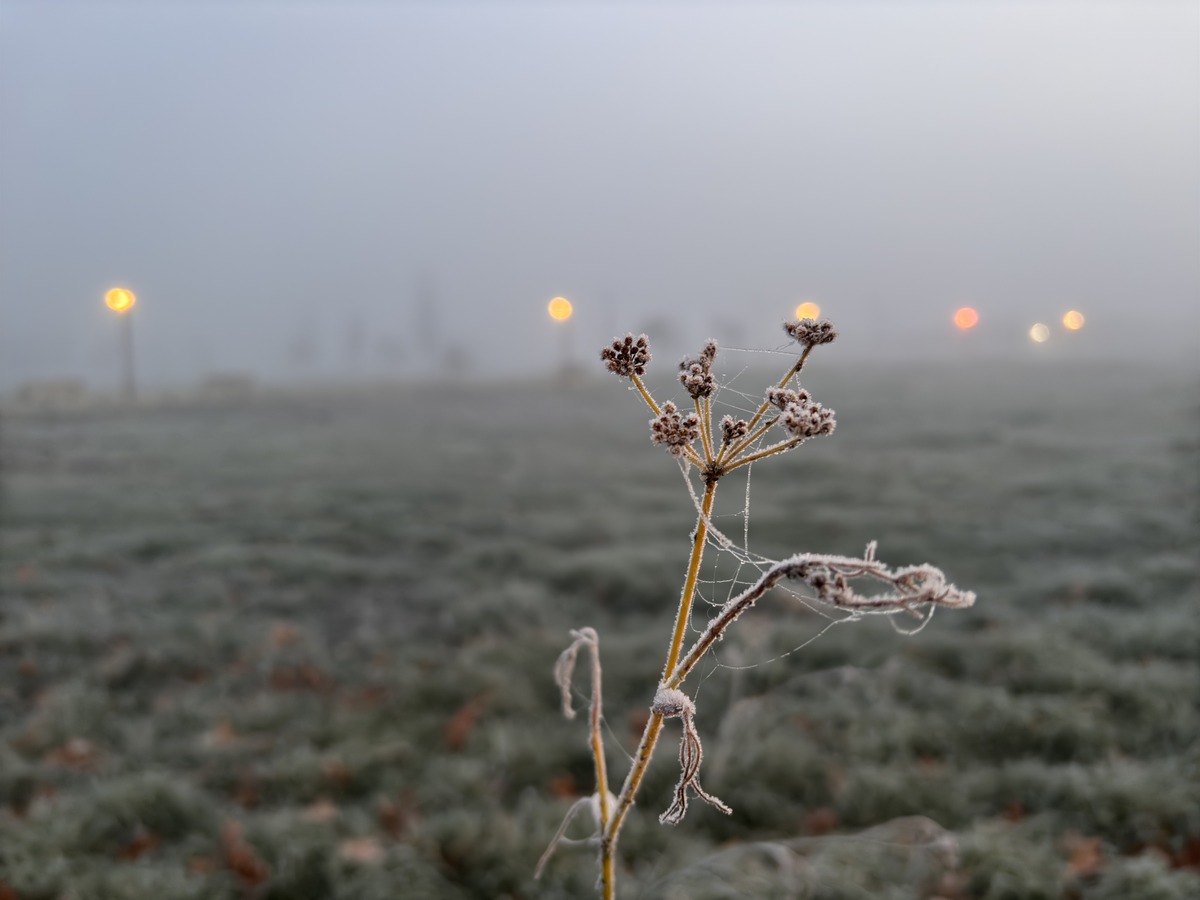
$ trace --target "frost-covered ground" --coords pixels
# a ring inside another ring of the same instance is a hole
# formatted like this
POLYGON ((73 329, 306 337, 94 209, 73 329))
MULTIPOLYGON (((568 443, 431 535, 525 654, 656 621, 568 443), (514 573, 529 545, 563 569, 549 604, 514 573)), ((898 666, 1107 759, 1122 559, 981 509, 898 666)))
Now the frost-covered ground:
MULTIPOLYGON (((0 898, 589 897, 596 873, 590 849, 562 848, 538 884, 531 871, 568 805, 592 783, 583 725, 561 719, 550 669, 572 626, 596 626, 605 660, 610 765, 622 775, 661 664, 694 516, 674 461, 648 441, 645 408, 614 379, 578 385, 466 386, 259 399, 247 405, 4 417, 0 630, 0 898)), ((840 415, 837 433, 755 468, 751 488, 751 547, 774 556, 801 550, 855 553, 873 538, 889 563, 933 561, 981 597, 973 611, 939 614, 921 634, 904 638, 881 620, 837 626, 796 652, 829 622, 781 594, 747 615, 693 683, 706 750, 703 784, 735 810, 730 818, 700 804, 674 829, 656 824, 677 775, 673 740, 663 744, 621 842, 624 897, 1200 897, 1200 595, 1196 568, 1200 403, 1195 376, 1097 366, 853 371, 837 365, 836 348, 813 362, 806 384, 840 415)), ((720 523, 741 537, 742 487, 728 483, 720 523)), ((767 378, 743 372, 734 387, 755 396, 767 378)), ((729 572, 710 556, 709 578, 729 572)))

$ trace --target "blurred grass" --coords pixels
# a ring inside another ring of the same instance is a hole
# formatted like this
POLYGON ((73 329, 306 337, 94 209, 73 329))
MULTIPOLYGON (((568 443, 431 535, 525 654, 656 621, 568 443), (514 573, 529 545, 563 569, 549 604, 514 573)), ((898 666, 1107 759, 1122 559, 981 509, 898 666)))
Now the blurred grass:
MULTIPOLYGON (((0 889, 21 898, 579 897, 594 891, 593 852, 564 847, 537 884, 530 873, 569 803, 592 784, 584 730, 558 716, 550 669, 572 626, 597 626, 605 662, 610 764, 622 773, 659 668, 694 516, 673 463, 647 440, 643 407, 614 384, 447 387, 264 399, 243 405, 5 417, 1 434, 5 483, 0 551, 0 889)), ((833 364, 805 381, 839 416, 838 434, 753 471, 751 542, 760 552, 855 552, 875 537, 889 562, 934 561, 981 599, 971 612, 937 617, 921 635, 905 639, 880 621, 841 626, 794 653, 826 623, 779 595, 742 621, 695 683, 707 751, 705 785, 735 809, 728 819, 700 807, 674 830, 656 824, 676 777, 673 747, 662 748, 622 842, 622 894, 632 897, 1190 897, 1200 895, 1200 596, 1195 565, 1200 418, 1193 379, 1144 369, 844 370, 833 364)), ((731 485, 718 509, 723 527, 740 536, 741 490, 731 485)), ((743 372, 725 399, 766 382, 743 372)))

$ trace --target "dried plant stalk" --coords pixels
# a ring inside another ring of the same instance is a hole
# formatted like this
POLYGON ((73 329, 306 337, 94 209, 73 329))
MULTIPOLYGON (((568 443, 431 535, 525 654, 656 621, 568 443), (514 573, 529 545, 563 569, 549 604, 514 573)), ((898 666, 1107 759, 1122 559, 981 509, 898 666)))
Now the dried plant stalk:
POLYGON ((711 401, 720 388, 711 370, 719 348, 708 340, 697 357, 680 363, 679 380, 694 403, 694 411, 682 412, 672 401, 659 405, 641 380, 652 357, 646 335, 619 338, 600 352, 608 371, 631 382, 655 416, 650 421, 652 442, 660 444, 684 465, 698 467, 704 484, 703 496, 697 500, 697 521, 662 675, 650 708, 650 715, 619 794, 614 798, 609 792, 601 728, 601 671, 597 633, 589 627, 570 632, 573 640, 555 665, 555 678, 561 689, 564 715, 573 719, 570 682, 578 652, 586 646, 591 655, 590 743, 596 778, 596 792, 574 804, 536 869, 539 876, 571 820, 584 806, 592 807, 600 853, 600 887, 605 900, 615 898, 615 854, 620 830, 633 804, 667 719, 681 720, 680 775, 671 805, 659 816, 663 824, 678 824, 686 814, 691 794, 725 813, 731 809, 700 786, 699 775, 704 752, 694 720, 696 704, 680 689, 688 675, 735 621, 781 580, 803 582, 819 602, 848 612, 852 616, 907 613, 928 616, 935 607, 961 609, 973 605, 976 595, 947 583, 941 570, 927 564, 893 569, 875 559, 875 544, 869 545, 861 558, 804 553, 770 564, 755 582, 725 603, 687 650, 683 650, 705 547, 711 538, 728 543, 712 526, 711 519, 717 484, 724 475, 762 459, 788 452, 810 439, 834 433, 835 413, 817 402, 797 383, 791 386, 815 347, 833 342, 838 335, 830 322, 807 319, 784 323, 785 330, 803 350, 778 383, 767 390, 763 400, 749 421, 725 416, 714 429, 711 401), (853 586, 864 579, 884 586, 879 594, 862 594, 853 586), (762 446, 774 427, 783 432, 775 442, 762 446))

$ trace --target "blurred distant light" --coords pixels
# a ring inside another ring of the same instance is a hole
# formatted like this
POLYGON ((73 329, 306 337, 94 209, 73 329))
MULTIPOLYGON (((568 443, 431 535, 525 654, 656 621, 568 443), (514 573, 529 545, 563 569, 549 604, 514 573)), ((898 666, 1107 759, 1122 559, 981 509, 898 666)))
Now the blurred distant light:
POLYGON ((965 331, 973 328, 979 323, 979 314, 977 310, 971 307, 962 307, 955 312, 953 318, 954 324, 961 330, 965 331))
POLYGON ((136 303, 136 297, 133 292, 123 288, 113 288, 106 292, 105 297, 105 303, 110 309, 119 313, 123 313, 129 311, 136 303))
POLYGON ((1049 327, 1043 323, 1036 323, 1029 329, 1029 335, 1032 340, 1037 343, 1042 343, 1048 340, 1050 333, 1049 327))
POLYGON ((1082 313, 1076 310, 1069 310, 1062 318, 1062 322, 1065 328, 1072 331, 1076 331, 1082 328, 1085 322, 1085 318, 1082 313))
POLYGON ((572 304, 565 298, 560 296, 552 299, 548 305, 548 311, 551 317, 558 321, 566 321, 572 315, 573 309, 572 304))
POLYGON ((821 308, 816 302, 802 302, 795 308, 795 317, 798 319, 818 319, 821 313, 821 308))

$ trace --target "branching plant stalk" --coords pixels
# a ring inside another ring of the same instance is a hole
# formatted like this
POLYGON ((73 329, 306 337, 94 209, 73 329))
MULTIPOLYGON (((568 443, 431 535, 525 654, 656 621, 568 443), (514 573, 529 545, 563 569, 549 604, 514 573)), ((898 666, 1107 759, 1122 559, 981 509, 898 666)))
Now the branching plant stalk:
POLYGON ((659 406, 645 386, 643 380, 633 373, 630 377, 632 383, 639 392, 642 398, 654 413, 656 415, 662 414, 659 406))
POLYGON ((731 809, 699 785, 702 749, 694 718, 695 702, 679 690, 690 672, 739 617, 784 578, 805 584, 817 602, 845 611, 850 619, 869 614, 920 614, 937 607, 964 608, 974 603, 974 595, 948 584, 940 570, 928 565, 890 569, 875 559, 873 543, 861 558, 802 553, 768 566, 752 585, 728 600, 684 653, 704 550, 709 540, 716 488, 720 477, 763 458, 787 452, 812 437, 833 433, 834 413, 813 400, 799 384, 789 387, 815 346, 833 341, 837 334, 830 323, 802 320, 784 324, 787 332, 804 350, 748 421, 724 418, 719 442, 712 420, 712 398, 716 385, 710 368, 718 350, 715 342, 708 342, 698 359, 684 360, 679 379, 695 402, 696 413, 684 417, 670 401, 660 408, 640 378, 651 356, 645 335, 616 340, 600 354, 610 372, 630 379, 656 418, 651 421, 652 440, 700 470, 705 490, 697 505, 697 520, 666 659, 648 719, 619 795, 610 797, 601 728, 601 673, 597 634, 589 627, 571 632, 576 641, 561 655, 554 672, 562 690, 564 713, 572 718, 570 677, 579 648, 587 645, 592 655, 592 695, 589 742, 595 768, 596 794, 575 803, 538 865, 539 874, 578 809, 590 801, 595 815, 600 856, 602 897, 614 900, 617 839, 644 778, 668 717, 681 719, 680 774, 673 803, 659 818, 671 825, 681 821, 693 796, 725 813, 731 809), (886 586, 882 594, 862 595, 852 583, 869 579, 886 586), (783 439, 763 448, 760 443, 777 424, 784 433, 783 439), (766 416, 773 405, 779 413, 766 416))
POLYGON ((799 438, 778 443, 753 454, 741 458, 723 467, 723 473, 727 473, 764 458, 784 452, 797 446, 802 442, 799 438))
MULTIPOLYGON (((756 429, 763 416, 770 407, 769 401, 764 400, 761 404, 748 424, 748 435, 740 441, 733 445, 726 448, 718 458, 718 464, 736 458, 749 447, 755 444, 778 420, 778 416, 772 418, 756 429)), ((794 364, 780 380, 777 387, 784 388, 803 368, 812 350, 814 345, 808 345, 794 364)))
MULTIPOLYGON (((793 377, 799 374, 802 370, 815 345, 810 345, 805 348, 800 356, 793 365, 778 382, 777 387, 782 388, 786 387, 793 377)), ((760 405, 749 423, 749 429, 752 433, 756 426, 770 407, 770 403, 764 400, 760 405)), ((735 452, 739 452, 753 442, 753 438, 749 438, 739 446, 735 452)))

